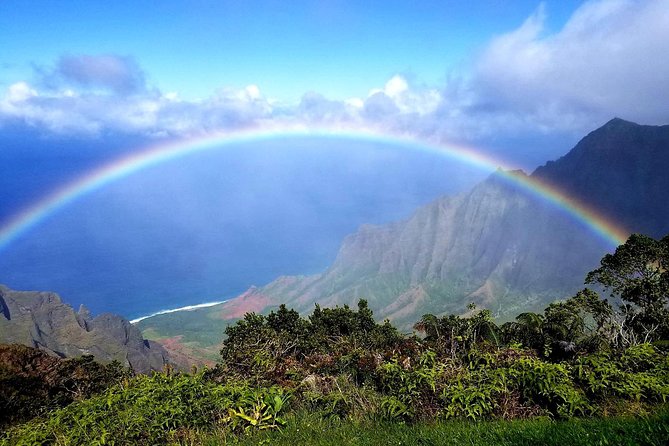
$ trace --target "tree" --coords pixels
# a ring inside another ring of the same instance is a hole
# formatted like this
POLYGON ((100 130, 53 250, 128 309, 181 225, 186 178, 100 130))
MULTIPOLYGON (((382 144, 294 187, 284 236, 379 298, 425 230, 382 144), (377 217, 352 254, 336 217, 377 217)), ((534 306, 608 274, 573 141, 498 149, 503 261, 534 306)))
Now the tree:
POLYGON ((500 330, 493 320, 491 311, 484 309, 476 312, 476 305, 471 304, 466 308, 475 313, 468 317, 463 317, 455 315, 446 315, 440 318, 432 314, 426 314, 412 327, 419 332, 424 333, 424 339, 433 349, 444 352, 450 352, 451 357, 455 357, 456 353, 465 353, 474 346, 482 343, 499 344, 500 330))
POLYGON ((533 349, 540 353, 544 352, 545 336, 543 330, 544 317, 540 314, 531 312, 526 312, 518 315, 514 322, 508 322, 501 326, 506 342, 513 341, 518 342, 525 346, 533 349))
POLYGON ((586 283, 592 284, 598 283, 611 292, 611 296, 618 296, 623 300, 634 304, 643 309, 653 309, 658 306, 665 306, 669 297, 669 235, 658 241, 640 234, 632 234, 625 243, 617 248, 614 254, 607 254, 601 261, 601 267, 587 274, 586 283))
POLYGON ((614 254, 607 254, 601 261, 601 266, 587 274, 586 283, 599 285, 609 292, 612 298, 619 299, 623 304, 619 307, 624 317, 620 323, 625 325, 637 336, 637 343, 669 338, 669 311, 667 307, 669 300, 669 234, 660 240, 639 234, 632 234, 625 243, 617 248, 614 254))
POLYGON ((432 314, 427 313, 423 315, 419 321, 414 324, 413 328, 419 332, 424 334, 425 340, 429 342, 436 341, 441 338, 440 325, 440 321, 438 317, 432 314))
POLYGON ((218 378, 233 375, 242 376, 263 382, 267 380, 277 382, 294 375, 296 364, 308 362, 310 356, 314 363, 324 362, 337 367, 335 359, 344 356, 352 357, 364 350, 372 351, 395 347, 402 339, 402 335, 387 320, 382 324, 377 324, 366 300, 362 299, 358 303, 356 312, 348 306, 329 308, 322 308, 317 304, 312 314, 303 319, 298 312, 283 305, 266 316, 253 313, 248 313, 240 320, 225 329, 226 339, 222 342, 221 361, 212 375, 218 378), (324 360, 325 355, 330 359, 324 360))
MULTIPOLYGON (((466 340, 468 340, 470 344, 475 344, 481 342, 488 342, 492 344, 499 345, 499 333, 500 331, 493 319, 491 310, 486 309, 482 309, 467 319, 466 340)), ((473 312, 477 307, 472 303, 469 307, 473 312)))

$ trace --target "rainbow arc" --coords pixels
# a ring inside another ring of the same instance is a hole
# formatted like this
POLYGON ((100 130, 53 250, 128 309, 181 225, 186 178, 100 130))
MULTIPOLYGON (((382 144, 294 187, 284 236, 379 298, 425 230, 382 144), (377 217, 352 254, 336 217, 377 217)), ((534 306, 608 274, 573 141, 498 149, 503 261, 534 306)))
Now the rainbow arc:
POLYGON ((229 134, 218 134, 150 146, 95 169, 61 188, 54 191, 32 205, 16 214, 0 226, 0 250, 4 249, 17 239, 69 204, 96 190, 153 166, 198 152, 223 149, 237 144, 248 144, 282 138, 332 138, 346 140, 367 141, 414 150, 433 152, 482 169, 492 171, 501 168, 500 174, 542 200, 551 203, 587 226, 595 234, 612 247, 622 244, 630 233, 615 222, 605 218, 594 209, 563 193, 557 189, 534 178, 513 173, 513 166, 464 145, 443 143, 437 144, 402 136, 390 136, 369 131, 313 130, 252 131, 229 134))

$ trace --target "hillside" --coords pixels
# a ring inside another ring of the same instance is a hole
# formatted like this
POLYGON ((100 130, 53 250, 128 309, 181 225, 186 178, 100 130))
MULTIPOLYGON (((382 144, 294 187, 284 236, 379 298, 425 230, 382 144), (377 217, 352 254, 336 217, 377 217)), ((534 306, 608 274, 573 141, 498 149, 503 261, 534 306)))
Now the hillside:
MULTIPOLYGON (((605 248, 558 210, 544 205, 497 174, 493 175, 468 193, 442 198, 417 210, 409 219, 386 226, 364 226, 344 240, 334 264, 321 275, 304 279, 280 278, 264 287, 251 290, 243 296, 243 301, 265 302, 268 306, 284 302, 304 312, 309 310, 316 303, 327 306, 349 304, 362 296, 368 300, 373 310, 383 318, 389 318, 401 326, 409 326, 424 313, 463 313, 470 302, 491 309, 497 317, 508 317, 573 293, 581 284, 584 273, 595 267, 605 248)), ((233 301, 222 306, 230 309, 237 303, 233 301)))
POLYGON ((77 357, 83 355, 92 355, 99 361, 104 362, 119 361, 122 365, 129 366, 136 372, 148 372, 152 370, 161 370, 169 360, 167 353, 160 345, 152 341, 145 340, 139 330, 122 317, 111 314, 103 314, 93 318, 83 306, 77 313, 56 294, 47 292, 15 291, 0 285, 0 343, 16 343, 38 348, 52 355, 60 357, 77 357))
POLYGON ((537 169, 532 175, 556 186, 570 196, 574 196, 598 209, 601 213, 629 228, 631 232, 639 232, 655 237, 662 237, 669 229, 669 207, 664 197, 669 188, 669 125, 659 126, 640 125, 617 118, 584 137, 568 154, 537 169))

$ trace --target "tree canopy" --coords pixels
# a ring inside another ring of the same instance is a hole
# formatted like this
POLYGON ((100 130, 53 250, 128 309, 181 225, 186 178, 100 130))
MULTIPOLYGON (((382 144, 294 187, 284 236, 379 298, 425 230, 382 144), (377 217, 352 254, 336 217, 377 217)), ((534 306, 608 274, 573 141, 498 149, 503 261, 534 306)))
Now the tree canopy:
POLYGON ((629 327, 632 332, 646 340, 666 339, 669 335, 669 311, 666 307, 669 303, 669 234, 660 240, 639 234, 632 234, 627 241, 616 249, 615 253, 605 255, 601 261, 601 266, 587 274, 586 283, 600 286, 610 293, 611 297, 622 302, 620 307, 623 317, 620 323, 629 327))

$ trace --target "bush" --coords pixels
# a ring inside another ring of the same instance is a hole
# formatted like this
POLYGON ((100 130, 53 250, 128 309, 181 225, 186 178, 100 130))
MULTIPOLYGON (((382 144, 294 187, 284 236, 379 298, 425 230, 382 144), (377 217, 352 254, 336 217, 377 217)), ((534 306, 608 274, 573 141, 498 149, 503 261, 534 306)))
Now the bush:
POLYGON ((95 362, 91 355, 65 360, 51 356, 38 349, 16 344, 14 345, 0 345, 0 426, 7 425, 27 420, 40 415, 52 409, 66 406, 74 401, 87 398, 98 393, 130 376, 130 370, 122 367, 120 363, 115 362, 105 365, 95 362))
POLYGON ((580 357, 575 364, 576 381, 583 387, 589 396, 597 401, 602 401, 611 396, 628 400, 654 402, 666 402, 669 395, 669 375, 667 365, 667 357, 658 353, 651 344, 641 344, 627 348, 615 361, 607 354, 600 354, 580 357))
POLYGON ((583 415, 592 413, 593 409, 583 391, 577 388, 572 381, 569 368, 566 364, 555 364, 544 362, 535 358, 521 358, 513 364, 510 370, 523 396, 527 400, 547 409, 554 416, 562 418, 569 418, 578 414, 583 415))
POLYGON ((35 445, 49 443, 72 444, 153 444, 173 441, 193 430, 218 430, 238 431, 275 428, 284 423, 280 417, 290 396, 278 387, 253 388, 242 382, 232 382, 225 385, 218 385, 203 379, 203 374, 189 375, 159 373, 152 376, 137 376, 124 385, 118 385, 101 394, 50 413, 46 419, 32 422, 9 431, 1 444, 35 445))

